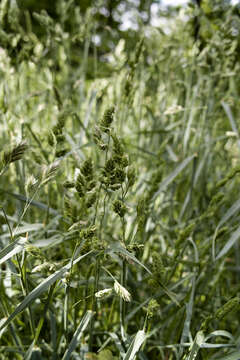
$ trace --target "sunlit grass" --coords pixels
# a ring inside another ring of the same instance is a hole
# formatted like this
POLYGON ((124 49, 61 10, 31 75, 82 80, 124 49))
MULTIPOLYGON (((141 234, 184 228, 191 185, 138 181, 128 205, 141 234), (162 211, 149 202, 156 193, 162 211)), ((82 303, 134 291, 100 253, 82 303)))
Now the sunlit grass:
MULTIPOLYGON (((39 21, 50 25, 45 38, 39 39, 31 33, 13 60, 4 48, 0 48, 1 81, 0 88, 1 143, 0 194, 1 205, 0 272, 0 359, 134 359, 135 355, 140 359, 238 359, 240 338, 239 327, 239 190, 239 146, 238 119, 239 107, 238 62, 232 67, 230 60, 235 54, 225 57, 221 47, 225 40, 218 31, 201 53, 184 31, 185 24, 177 20, 177 32, 166 35, 152 28, 148 37, 139 39, 134 53, 127 53, 123 39, 113 54, 105 77, 87 78, 88 59, 93 61, 89 50, 90 34, 94 29, 94 24, 80 29, 85 53, 77 68, 71 64, 71 34, 66 35, 63 24, 56 24, 43 14, 39 21), (216 51, 220 58, 213 67, 216 51)), ((95 58, 96 67, 103 65, 95 58)))

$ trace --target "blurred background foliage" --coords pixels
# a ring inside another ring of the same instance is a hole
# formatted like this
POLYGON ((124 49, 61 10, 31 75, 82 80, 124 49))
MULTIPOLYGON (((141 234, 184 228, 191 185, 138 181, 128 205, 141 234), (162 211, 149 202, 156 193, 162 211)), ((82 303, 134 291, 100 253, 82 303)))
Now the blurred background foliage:
POLYGON ((239 41, 239 29, 240 5, 231 6, 231 0, 195 0, 189 1, 188 6, 165 6, 164 1, 154 0, 100 0, 96 1, 90 0, 49 1, 45 0, 38 1, 34 0, 1 0, 1 14, 0 45, 7 48, 14 64, 16 60, 16 54, 18 59, 27 59, 32 56, 33 43, 37 44, 39 39, 44 48, 44 57, 52 58, 54 51, 58 51, 63 41, 68 42, 69 52, 66 59, 74 67, 78 68, 88 53, 87 78, 103 77, 111 73, 112 69, 106 55, 113 52, 120 39, 125 40, 125 49, 130 57, 135 48, 137 41, 144 36, 149 36, 148 27, 153 24, 161 32, 167 33, 169 29, 169 22, 177 17, 185 7, 184 18, 186 25, 184 30, 189 38, 189 47, 197 42, 200 52, 206 47, 217 31, 220 37, 218 41, 228 40, 227 48, 223 51, 235 52, 236 57, 232 62, 236 62, 240 52, 239 41))

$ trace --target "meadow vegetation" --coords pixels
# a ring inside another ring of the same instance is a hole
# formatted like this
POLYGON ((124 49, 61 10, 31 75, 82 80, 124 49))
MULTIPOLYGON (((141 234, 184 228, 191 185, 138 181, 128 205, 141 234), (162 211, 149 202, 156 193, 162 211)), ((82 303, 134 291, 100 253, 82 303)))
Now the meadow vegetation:
POLYGON ((239 157, 240 146, 239 123, 240 108, 239 15, 229 6, 220 22, 212 20, 205 1, 201 35, 197 40, 190 34, 197 9, 190 7, 174 16, 167 29, 141 24, 136 45, 129 51, 127 39, 121 38, 111 51, 99 56, 94 37, 96 26, 93 7, 82 16, 80 8, 71 1, 59 1, 58 21, 43 11, 32 16, 25 12, 24 26, 16 2, 2 1, 0 5, 0 41, 0 140, 1 144, 0 193, 0 359, 89 359, 192 360, 240 360, 239 304, 240 300, 240 238, 239 157), (32 31, 31 18, 40 25, 41 33, 32 31), (68 23, 70 15, 73 23, 69 31, 68 23))

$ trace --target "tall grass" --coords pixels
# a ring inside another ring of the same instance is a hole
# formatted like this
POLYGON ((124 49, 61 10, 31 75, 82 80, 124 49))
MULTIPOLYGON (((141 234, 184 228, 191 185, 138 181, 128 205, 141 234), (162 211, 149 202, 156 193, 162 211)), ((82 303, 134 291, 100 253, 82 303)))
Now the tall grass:
MULTIPOLYGON (((0 104, 2 154, 0 196, 1 202, 0 271, 0 359, 135 359, 209 359, 240 359, 239 304, 239 152, 239 86, 238 82, 239 62, 236 58, 236 47, 231 47, 225 31, 228 19, 200 51, 186 30, 186 22, 176 17, 175 31, 166 32, 151 28, 143 29, 148 35, 138 41, 134 53, 127 53, 123 39, 109 56, 108 74, 101 77, 101 62, 94 54, 95 70, 93 81, 87 77, 89 62, 93 59, 88 50, 95 30, 91 12, 83 19, 75 8, 76 34, 68 33, 65 27, 66 8, 62 8, 62 22, 57 24, 46 14, 34 15, 47 32, 39 39, 29 29, 26 33, 16 18, 9 33, 0 33, 7 43, 0 50, 0 104), (76 40, 83 42, 84 54, 77 67, 72 64, 72 52, 76 40)), ((7 16, 2 2, 1 15, 7 16)))

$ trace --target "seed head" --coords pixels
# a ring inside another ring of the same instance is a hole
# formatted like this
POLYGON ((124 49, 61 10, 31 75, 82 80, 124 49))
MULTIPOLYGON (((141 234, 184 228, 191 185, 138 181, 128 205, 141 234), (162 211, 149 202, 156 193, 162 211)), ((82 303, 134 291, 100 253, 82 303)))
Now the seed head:
POLYGON ((115 200, 113 204, 113 208, 114 212, 118 214, 120 217, 124 217, 125 213, 126 213, 127 209, 124 203, 119 200, 115 200))
POLYGON ((100 127, 103 132, 108 133, 110 129, 110 127, 113 121, 114 109, 114 107, 111 107, 105 111, 104 115, 100 123, 100 127))
POLYGON ((95 293, 95 297, 99 299, 102 299, 107 297, 111 294, 113 289, 111 288, 108 288, 101 290, 95 293))
POLYGON ((119 282, 115 280, 114 285, 114 289, 116 293, 126 301, 129 302, 131 301, 131 295, 126 288, 123 287, 119 282))

